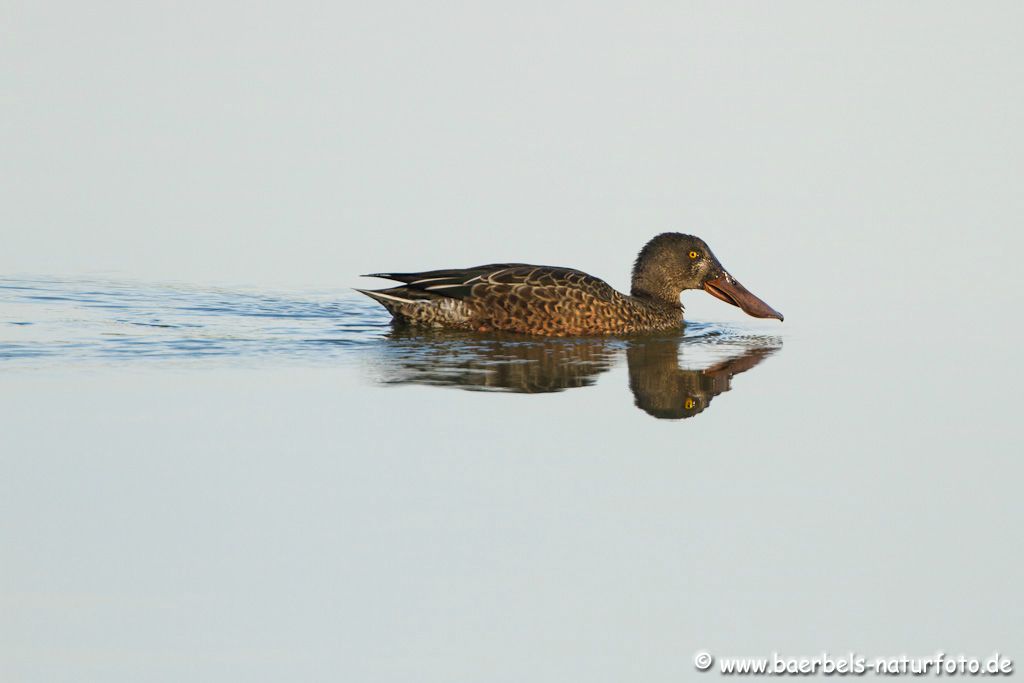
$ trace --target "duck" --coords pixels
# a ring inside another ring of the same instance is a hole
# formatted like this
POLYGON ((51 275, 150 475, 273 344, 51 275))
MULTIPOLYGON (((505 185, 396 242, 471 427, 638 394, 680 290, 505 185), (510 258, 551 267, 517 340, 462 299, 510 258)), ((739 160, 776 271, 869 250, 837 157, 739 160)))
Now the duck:
POLYGON ((621 293, 601 279, 574 268, 513 263, 496 263, 467 268, 401 273, 373 273, 364 275, 402 283, 385 289, 355 289, 386 307, 396 324, 486 332, 500 331, 539 336, 592 336, 625 335, 678 330, 684 326, 684 310, 679 297, 684 290, 700 289, 756 318, 773 318, 783 322, 784 316, 748 290, 724 268, 703 239, 692 235, 669 232, 657 235, 644 245, 633 264, 630 294, 621 293))

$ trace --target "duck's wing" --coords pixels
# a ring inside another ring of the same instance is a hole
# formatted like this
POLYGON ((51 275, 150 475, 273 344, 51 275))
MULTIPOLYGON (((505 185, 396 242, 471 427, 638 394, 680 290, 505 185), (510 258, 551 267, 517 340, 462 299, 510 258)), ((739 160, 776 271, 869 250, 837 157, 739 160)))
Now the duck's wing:
POLYGON ((597 299, 609 301, 616 295, 615 290, 601 279, 571 268, 512 263, 483 265, 470 268, 428 271, 413 273, 379 273, 368 275, 403 282, 404 286, 394 289, 401 290, 406 296, 419 294, 433 295, 456 299, 480 298, 487 299, 515 293, 543 300, 553 301, 563 297, 573 298, 577 295, 588 295, 597 299))
POLYGON ((436 270, 430 271, 403 273, 374 273, 362 275, 365 277, 374 277, 392 280, 403 283, 410 288, 424 291, 429 287, 436 285, 464 283, 495 272, 506 269, 531 267, 526 264, 507 263, 505 264, 489 264, 469 268, 436 270))

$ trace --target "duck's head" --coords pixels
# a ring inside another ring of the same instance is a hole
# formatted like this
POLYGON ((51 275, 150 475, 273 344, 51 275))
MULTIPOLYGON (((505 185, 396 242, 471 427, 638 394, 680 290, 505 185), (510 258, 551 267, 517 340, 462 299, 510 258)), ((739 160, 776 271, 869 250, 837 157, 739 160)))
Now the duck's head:
POLYGON ((760 318, 775 318, 782 321, 784 316, 748 290, 726 271, 704 241, 697 237, 678 233, 664 233, 655 237, 645 245, 638 256, 633 269, 631 292, 633 296, 651 299, 677 306, 682 290, 701 289, 724 301, 740 308, 749 315, 760 318))

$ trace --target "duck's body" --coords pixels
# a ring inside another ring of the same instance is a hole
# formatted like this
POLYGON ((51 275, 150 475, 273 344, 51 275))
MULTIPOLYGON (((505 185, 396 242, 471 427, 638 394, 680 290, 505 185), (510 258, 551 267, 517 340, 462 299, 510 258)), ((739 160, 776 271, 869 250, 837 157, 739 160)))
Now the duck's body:
POLYGON ((376 291, 358 290, 380 302, 400 321, 415 324, 482 331, 496 330, 553 336, 618 334, 675 329, 681 327, 683 310, 679 303, 671 304, 622 294, 600 279, 575 269, 524 264, 490 264, 464 269, 375 275, 406 283, 402 286, 376 291))
POLYGON ((522 264, 491 264, 469 268, 406 273, 379 273, 372 276, 400 281, 403 285, 382 290, 357 290, 377 300, 390 311, 396 321, 410 324, 481 331, 501 331, 552 336, 625 334, 679 329, 683 324, 683 310, 678 297, 684 289, 702 287, 719 298, 739 306, 755 317, 783 317, 744 289, 721 266, 700 238, 667 232, 652 239, 641 252, 634 267, 631 295, 622 294, 602 280, 576 269, 522 264))

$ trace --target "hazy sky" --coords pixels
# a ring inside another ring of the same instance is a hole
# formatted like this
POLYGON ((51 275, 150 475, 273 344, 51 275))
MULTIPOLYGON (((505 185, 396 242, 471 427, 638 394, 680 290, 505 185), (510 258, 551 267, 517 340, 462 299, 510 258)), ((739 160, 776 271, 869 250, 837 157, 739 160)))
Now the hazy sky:
MULTIPOLYGON (((346 287, 359 284, 358 273, 458 266, 508 260, 577 266, 627 288, 629 265, 645 239, 662 230, 682 230, 702 235, 736 276, 789 317, 814 302, 860 300, 865 289, 904 301, 941 300, 949 288, 976 287, 980 297, 999 291, 1020 250, 1024 101, 1024 5, 1017 2, 310 3, 17 2, 0 2, 0 231, 0 271, 10 274, 101 274, 261 287, 346 287)), ((696 293, 696 305, 724 306, 696 293)))

